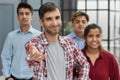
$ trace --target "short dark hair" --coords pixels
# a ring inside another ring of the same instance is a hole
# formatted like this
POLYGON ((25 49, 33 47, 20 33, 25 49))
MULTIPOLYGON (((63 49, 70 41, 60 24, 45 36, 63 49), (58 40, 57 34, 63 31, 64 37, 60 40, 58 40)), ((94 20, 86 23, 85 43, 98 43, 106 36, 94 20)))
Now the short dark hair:
POLYGON ((76 11, 72 16, 71 20, 72 20, 73 23, 75 19, 79 16, 85 16, 85 17, 88 23, 89 19, 89 18, 88 14, 85 13, 81 11, 76 11))
POLYGON ((19 13, 19 9, 22 8, 28 8, 31 12, 33 15, 33 9, 31 5, 27 3, 22 3, 24 2, 20 3, 19 2, 17 9, 17 16, 19 13))
POLYGON ((57 7, 61 13, 61 8, 59 6, 52 2, 47 2, 43 4, 42 4, 40 8, 39 9, 38 14, 39 12, 39 18, 42 19, 43 18, 45 13, 51 11, 55 11, 57 7))

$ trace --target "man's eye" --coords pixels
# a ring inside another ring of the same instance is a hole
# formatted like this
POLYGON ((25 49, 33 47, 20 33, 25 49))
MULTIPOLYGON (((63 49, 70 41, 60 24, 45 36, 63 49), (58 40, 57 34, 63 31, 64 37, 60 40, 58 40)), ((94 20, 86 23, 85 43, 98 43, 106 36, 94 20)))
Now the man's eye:
POLYGON ((56 19, 60 19, 60 16, 57 16, 56 19))
POLYGON ((31 14, 27 12, 24 14, 28 15, 31 14))
POLYGON ((84 24, 88 23, 86 21, 82 21, 83 25, 84 24))
POLYGON ((90 36, 90 38, 94 36, 92 35, 88 35, 89 38, 90 36))
POLYGON ((81 22, 77 20, 76 22, 75 20, 75 23, 79 23, 81 22))
POLYGON ((45 19, 48 21, 49 21, 52 19, 50 18, 45 19))
POLYGON ((25 13, 20 13, 18 14, 23 15, 25 13))

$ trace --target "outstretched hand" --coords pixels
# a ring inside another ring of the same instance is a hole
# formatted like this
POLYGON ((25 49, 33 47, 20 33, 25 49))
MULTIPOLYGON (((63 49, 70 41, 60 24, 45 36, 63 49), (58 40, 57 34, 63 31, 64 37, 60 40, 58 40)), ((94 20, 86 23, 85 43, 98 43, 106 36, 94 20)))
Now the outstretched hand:
POLYGON ((28 50, 29 55, 28 55, 31 61, 32 60, 39 62, 45 59, 46 57, 44 54, 39 51, 36 47, 31 44, 28 44, 29 48, 29 52, 28 50))

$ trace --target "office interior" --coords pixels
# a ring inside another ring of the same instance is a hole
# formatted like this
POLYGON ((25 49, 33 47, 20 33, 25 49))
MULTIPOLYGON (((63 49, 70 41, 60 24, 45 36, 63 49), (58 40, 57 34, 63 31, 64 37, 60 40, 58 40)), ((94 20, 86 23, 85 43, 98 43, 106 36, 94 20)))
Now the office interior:
MULTIPOLYGON (((42 27, 39 24, 38 10, 41 5, 46 2, 53 2, 58 4, 59 5, 60 5, 62 12, 62 26, 60 32, 60 34, 64 36, 71 32, 72 31, 71 26, 71 22, 70 24, 72 14, 76 11, 79 10, 84 12, 88 14, 90 18, 90 22, 88 23, 95 23, 101 26, 103 33, 102 37, 103 39, 102 44, 104 48, 112 52, 120 64, 120 0, 0 0, 0 55, 3 47, 3 46, 7 33, 16 29, 19 27, 19 24, 16 17, 17 16, 16 11, 17 6, 20 2, 24 2, 28 3, 32 5, 34 10, 34 20, 32 21, 32 25, 37 29, 41 31, 43 31, 42 27)), ((0 61, 0 75, 2 75, 2 70, 1 72, 2 67, 1 58, 0 61)))

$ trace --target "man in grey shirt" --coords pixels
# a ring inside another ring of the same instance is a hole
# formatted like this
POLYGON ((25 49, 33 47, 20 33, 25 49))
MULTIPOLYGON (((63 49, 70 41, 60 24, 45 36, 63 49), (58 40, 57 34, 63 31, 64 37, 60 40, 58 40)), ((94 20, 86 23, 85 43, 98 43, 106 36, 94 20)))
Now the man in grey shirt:
POLYGON ((89 78, 88 74, 89 72, 89 65, 85 57, 81 52, 77 45, 76 46, 74 42, 72 39, 65 37, 61 36, 58 34, 62 24, 61 17, 61 11, 59 6, 51 2, 47 2, 42 5, 41 6, 39 9, 40 25, 44 27, 44 32, 40 35, 28 41, 25 46, 28 57, 27 60, 29 66, 33 68, 35 74, 35 78, 39 79, 37 80, 42 80, 45 78, 48 80, 73 80, 73 70, 74 62, 77 62, 80 66, 79 79, 82 80, 88 80, 89 78))

